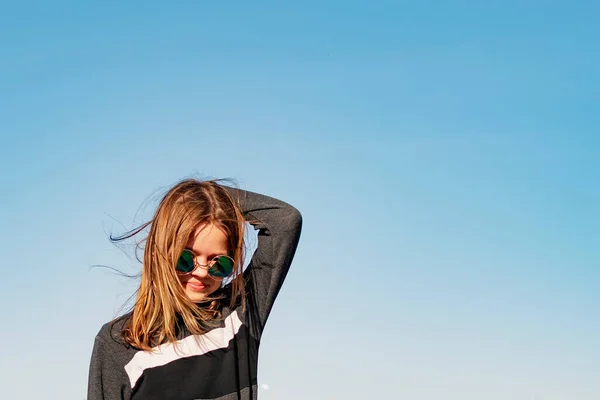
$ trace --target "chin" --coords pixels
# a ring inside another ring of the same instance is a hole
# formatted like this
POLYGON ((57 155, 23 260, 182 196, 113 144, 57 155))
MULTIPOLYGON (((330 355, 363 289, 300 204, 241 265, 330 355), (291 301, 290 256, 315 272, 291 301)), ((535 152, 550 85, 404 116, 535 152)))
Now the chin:
POLYGON ((199 292, 187 290, 186 291, 187 296, 194 302, 201 302, 203 301, 212 294, 216 291, 216 289, 214 290, 209 290, 205 292, 199 292))
POLYGON ((207 296, 202 294, 194 293, 192 294, 188 293, 188 297, 194 302, 198 303, 204 301, 207 296))

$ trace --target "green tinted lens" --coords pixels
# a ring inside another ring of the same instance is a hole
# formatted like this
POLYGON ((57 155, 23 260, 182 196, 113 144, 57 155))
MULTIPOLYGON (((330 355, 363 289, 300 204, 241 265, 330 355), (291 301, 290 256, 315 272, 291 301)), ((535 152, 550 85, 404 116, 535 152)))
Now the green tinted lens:
POLYGON ((194 262, 194 256, 191 252, 187 250, 183 250, 183 251, 177 263, 176 270, 185 273, 189 273, 193 271, 195 267, 194 262))
POLYGON ((229 276, 232 272, 234 263, 230 257, 226 256, 219 256, 214 259, 214 264, 210 267, 208 271, 210 275, 216 277, 225 278, 229 276))

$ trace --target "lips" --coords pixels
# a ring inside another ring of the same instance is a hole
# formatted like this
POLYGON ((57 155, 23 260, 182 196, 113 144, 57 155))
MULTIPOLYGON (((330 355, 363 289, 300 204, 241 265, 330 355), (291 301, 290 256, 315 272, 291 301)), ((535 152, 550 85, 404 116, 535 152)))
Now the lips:
POLYGON ((193 291, 201 291, 205 289, 206 287, 206 285, 205 285, 200 282, 190 282, 188 281, 186 285, 187 287, 188 288, 193 291))

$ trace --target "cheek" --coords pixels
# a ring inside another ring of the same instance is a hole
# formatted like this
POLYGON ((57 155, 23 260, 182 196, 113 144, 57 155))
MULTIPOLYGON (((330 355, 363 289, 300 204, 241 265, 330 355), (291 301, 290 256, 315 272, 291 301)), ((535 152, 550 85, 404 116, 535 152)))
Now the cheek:
POLYGON ((215 291, 219 288, 220 288, 221 284, 221 280, 211 280, 214 282, 212 282, 210 287, 211 289, 211 293, 215 291))

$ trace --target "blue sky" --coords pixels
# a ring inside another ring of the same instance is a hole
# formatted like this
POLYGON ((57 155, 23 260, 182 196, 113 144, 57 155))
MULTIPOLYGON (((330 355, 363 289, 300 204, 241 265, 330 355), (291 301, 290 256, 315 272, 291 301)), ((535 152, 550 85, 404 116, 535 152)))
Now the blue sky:
POLYGON ((4 4, 0 13, 0 156, 1 179, 0 230, 4 270, 0 285, 1 339, 5 346, 0 364, 4 395, 20 399, 84 399, 92 340, 102 324, 112 318, 135 288, 135 283, 89 266, 103 263, 133 273, 139 267, 129 255, 108 242, 107 233, 119 233, 152 214, 150 195, 187 176, 236 178, 241 187, 284 199, 303 211, 304 229, 295 262, 275 307, 263 340, 259 373, 263 400, 397 398, 416 400, 593 400, 600 394, 599 230, 600 222, 600 141, 597 105, 600 100, 600 30, 596 21, 600 8, 588 2, 542 1, 302 2, 297 4, 224 2, 60 2, 4 4))

